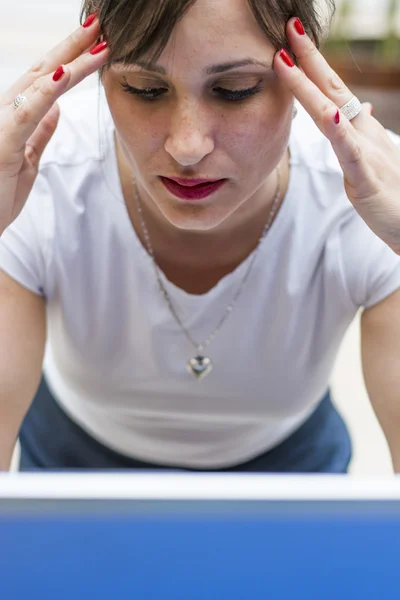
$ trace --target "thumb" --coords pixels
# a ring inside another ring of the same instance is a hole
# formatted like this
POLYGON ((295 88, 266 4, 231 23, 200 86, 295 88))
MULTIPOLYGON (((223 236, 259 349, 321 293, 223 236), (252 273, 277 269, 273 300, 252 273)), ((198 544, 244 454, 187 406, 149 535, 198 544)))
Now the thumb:
POLYGON ((60 110, 59 106, 56 102, 51 108, 46 115, 40 122, 36 129, 27 142, 27 146, 30 148, 29 157, 30 162, 34 167, 38 167, 40 159, 46 147, 53 135, 57 127, 60 115, 60 110))

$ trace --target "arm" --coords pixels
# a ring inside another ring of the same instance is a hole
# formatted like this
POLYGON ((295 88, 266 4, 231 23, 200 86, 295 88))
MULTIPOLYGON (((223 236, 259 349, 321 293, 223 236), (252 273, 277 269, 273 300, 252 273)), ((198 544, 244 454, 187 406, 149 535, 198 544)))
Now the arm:
POLYGON ((397 291, 380 303, 364 311, 361 322, 362 358, 363 371, 367 389, 373 408, 385 435, 390 449, 394 469, 396 473, 400 473, 400 291, 397 291))
POLYGON ((45 314, 45 299, 29 291, 20 285, 0 270, 0 471, 9 469, 14 447, 23 418, 28 410, 40 382, 41 377, 46 335, 45 314))

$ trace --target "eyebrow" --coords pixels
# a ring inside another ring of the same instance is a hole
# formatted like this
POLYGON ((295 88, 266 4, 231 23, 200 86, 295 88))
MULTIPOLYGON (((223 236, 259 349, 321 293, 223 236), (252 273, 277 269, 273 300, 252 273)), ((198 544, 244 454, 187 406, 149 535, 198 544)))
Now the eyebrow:
MULTIPOLYGON (((207 67, 203 71, 203 75, 209 75, 220 74, 235 69, 247 66, 264 67, 262 68, 272 69, 274 65, 251 58, 238 61, 228 62, 207 67)), ((146 70, 162 74, 167 76, 167 70, 163 67, 151 62, 136 61, 133 63, 129 63, 133 66, 138 66, 146 70)), ((124 59, 118 59, 115 63, 124 63, 124 59)))

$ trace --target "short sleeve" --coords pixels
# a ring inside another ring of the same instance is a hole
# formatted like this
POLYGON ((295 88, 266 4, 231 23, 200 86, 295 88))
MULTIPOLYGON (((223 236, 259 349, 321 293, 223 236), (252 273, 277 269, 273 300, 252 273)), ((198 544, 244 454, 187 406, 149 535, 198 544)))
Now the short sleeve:
POLYGON ((0 239, 0 268, 21 285, 33 292, 42 296, 46 296, 47 271, 50 259, 53 235, 53 207, 50 189, 43 173, 39 173, 29 197, 19 216, 5 231, 0 239))
POLYGON ((368 308, 378 303, 400 288, 400 256, 396 255, 381 239, 377 237, 352 207, 344 224, 342 223, 340 230, 340 266, 345 287, 350 297, 351 302, 357 307, 363 307, 368 308))

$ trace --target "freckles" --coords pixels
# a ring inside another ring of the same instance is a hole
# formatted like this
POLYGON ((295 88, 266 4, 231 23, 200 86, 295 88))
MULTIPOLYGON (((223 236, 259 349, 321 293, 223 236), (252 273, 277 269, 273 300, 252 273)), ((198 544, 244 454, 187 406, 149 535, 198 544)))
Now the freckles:
POLYGON ((144 135, 144 136, 142 134, 142 138, 144 137, 144 139, 148 138, 148 140, 145 145, 151 148, 155 148, 161 144, 162 142, 162 135, 160 131, 160 130, 155 127, 151 127, 151 128, 145 130, 144 135))
POLYGON ((248 128, 241 130, 232 130, 229 137, 231 145, 235 148, 238 148, 239 150, 243 150, 254 145, 255 137, 257 134, 256 130, 252 130, 248 128))
MULTIPOLYGON (((229 131, 228 138, 228 142, 233 151, 244 156, 253 158, 255 153, 260 153, 265 154, 271 144, 271 140, 274 136, 274 129, 271 128, 272 120, 259 119, 259 115, 253 115, 252 118, 246 118, 244 122, 232 126, 229 131)), ((246 157, 244 161, 247 162, 246 157)))
POLYGON ((141 130, 141 137, 144 141, 145 146, 154 148, 163 145, 168 131, 168 126, 165 119, 160 115, 153 114, 144 116, 140 121, 142 125, 141 130))

